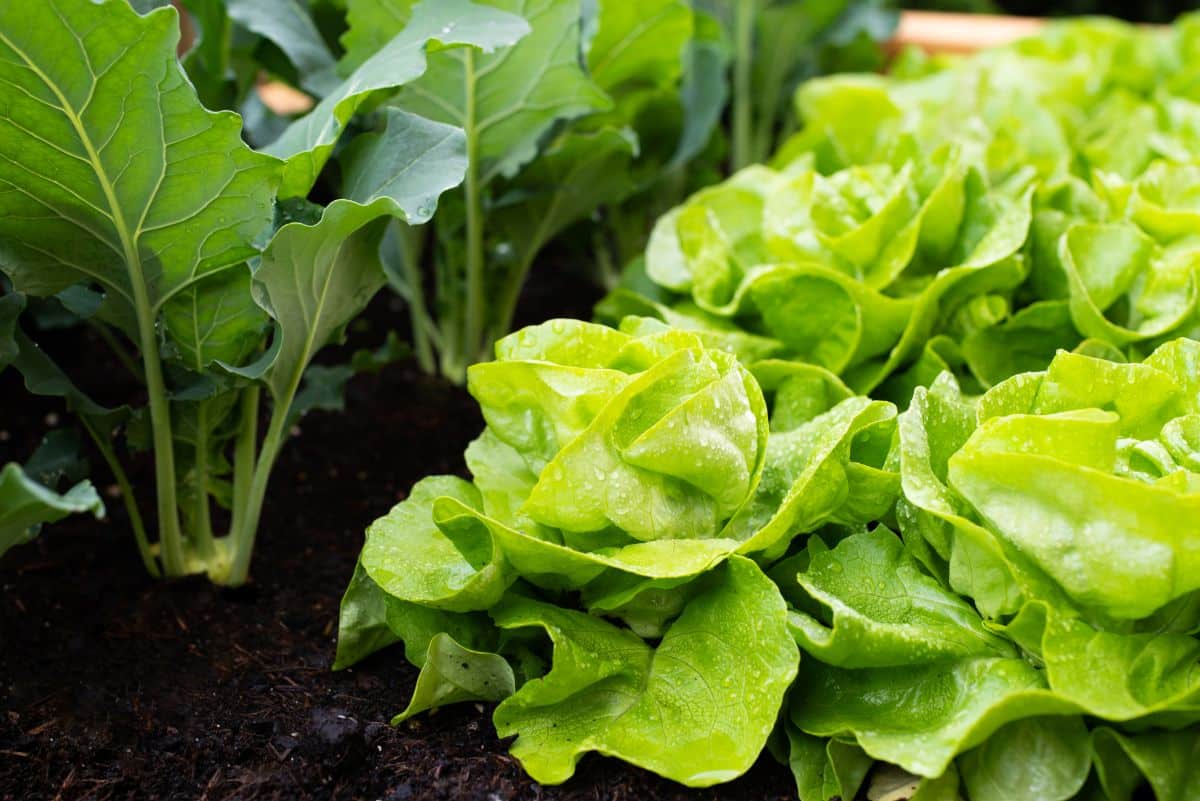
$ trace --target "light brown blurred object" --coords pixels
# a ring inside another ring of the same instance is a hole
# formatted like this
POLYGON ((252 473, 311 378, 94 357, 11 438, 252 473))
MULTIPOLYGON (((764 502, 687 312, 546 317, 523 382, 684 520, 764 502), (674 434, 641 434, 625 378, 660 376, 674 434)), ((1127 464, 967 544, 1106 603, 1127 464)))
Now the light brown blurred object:
POLYGON ((307 94, 284 83, 276 81, 265 81, 258 84, 257 91, 261 100, 265 106, 277 114, 283 116, 290 116, 306 112, 314 106, 314 100, 307 94))
POLYGON ((180 0, 172 0, 172 4, 175 8, 179 16, 181 32, 181 36, 177 45, 177 56, 181 58, 190 50, 195 40, 195 31, 193 21, 191 17, 184 8, 180 0))
POLYGON ((912 44, 930 53, 962 54, 1005 44, 1037 33, 1047 23, 1043 18, 960 13, 904 11, 889 46, 895 51, 912 44))

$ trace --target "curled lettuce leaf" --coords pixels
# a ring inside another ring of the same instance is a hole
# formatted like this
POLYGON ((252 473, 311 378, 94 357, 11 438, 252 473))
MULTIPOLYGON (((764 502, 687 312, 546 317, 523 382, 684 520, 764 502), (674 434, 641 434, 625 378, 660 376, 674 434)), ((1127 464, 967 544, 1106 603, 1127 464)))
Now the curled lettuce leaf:
POLYGON ((1191 363, 1200 355, 1200 343, 1181 339, 1164 346, 1143 364, 1119 364, 1075 354, 1060 354, 1044 374, 1027 374, 997 387, 980 402, 986 416, 948 462, 947 481, 955 493, 970 505, 987 528, 1035 563, 1080 606, 1113 618, 1134 619, 1146 617, 1173 600, 1200 587, 1200 564, 1187 523, 1200 507, 1200 476, 1175 463, 1162 437, 1179 445, 1197 399, 1185 393, 1187 375, 1172 375, 1178 358, 1191 363))
POLYGON ((773 726, 783 697, 796 672, 799 654, 787 631, 784 601, 771 581, 749 560, 735 556, 707 577, 701 589, 655 647, 601 619, 547 604, 517 598, 494 611, 497 624, 506 629, 535 626, 544 629, 554 642, 554 665, 544 677, 529 682, 496 709, 496 723, 500 736, 518 735, 512 751, 536 780, 555 784, 570 777, 581 754, 591 750, 622 758, 693 787, 729 781, 747 770, 758 756, 773 726))

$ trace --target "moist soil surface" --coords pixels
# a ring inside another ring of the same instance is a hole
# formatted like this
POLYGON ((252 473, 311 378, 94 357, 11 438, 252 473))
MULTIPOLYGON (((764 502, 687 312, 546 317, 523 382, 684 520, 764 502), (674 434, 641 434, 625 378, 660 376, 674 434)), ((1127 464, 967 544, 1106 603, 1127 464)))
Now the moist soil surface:
MULTIPOLYGON (((432 473, 465 473, 462 452, 484 423, 466 391, 419 373, 411 361, 355 377, 347 388, 345 413, 312 412, 302 420, 273 473, 248 587, 219 589, 198 578, 162 583, 149 578, 140 564, 121 504, 99 457, 92 459, 92 480, 106 497, 108 519, 72 518, 47 528, 35 542, 9 551, 0 565, 0 801, 140 799, 383 799, 546 800, 793 799, 790 773, 766 756, 741 780, 718 788, 692 791, 609 758, 585 756, 574 779, 556 788, 531 782, 495 734, 487 705, 458 705, 392 728, 387 721, 405 705, 417 675, 396 646, 346 671, 331 673, 339 598, 353 570, 366 525, 404 497, 418 479, 432 473)), ((11 369, 0 375, 0 463, 27 458, 46 429, 72 425, 59 400, 29 397, 11 369)), ((120 370, 86 328, 53 333, 46 347, 69 373, 105 394, 118 395, 120 370)), ((522 301, 522 322, 536 322, 553 314, 588 318, 594 294, 562 275, 544 275, 522 301)), ((336 361, 354 347, 380 344, 389 329, 404 324, 403 308, 384 292, 351 331, 349 345, 325 356, 336 361)), ((132 471, 140 492, 150 484, 149 464, 141 462, 132 471)))

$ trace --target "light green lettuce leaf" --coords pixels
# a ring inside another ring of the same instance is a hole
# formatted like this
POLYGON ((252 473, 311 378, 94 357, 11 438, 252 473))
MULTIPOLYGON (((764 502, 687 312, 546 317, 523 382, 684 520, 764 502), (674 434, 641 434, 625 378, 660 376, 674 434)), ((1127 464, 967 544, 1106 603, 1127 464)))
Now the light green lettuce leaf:
POLYGON ((776 260, 787 262, 830 259, 833 265, 873 289, 887 286, 905 269, 915 253, 921 226, 920 210, 922 203, 913 180, 910 164, 896 171, 887 164, 846 168, 827 178, 814 171, 805 171, 769 196, 763 210, 764 237, 776 260))
POLYGON ((1092 733, 1097 773, 1110 801, 1129 801, 1134 795, 1134 791, 1143 781, 1149 784, 1157 801, 1184 801, 1200 794, 1200 774, 1196 770, 1196 761, 1200 754, 1200 733, 1195 727, 1179 731, 1128 735, 1103 726, 1092 733))
POLYGON ((494 653, 476 651, 464 647, 447 634, 438 632, 431 641, 408 707, 392 719, 393 726, 419 713, 455 703, 467 701, 499 701, 513 694, 516 685, 512 669, 503 657, 494 653))
POLYGON ((1173 164, 1166 162, 1155 162, 1136 180, 1127 207, 1128 217, 1144 231, 1161 243, 1166 244, 1184 237, 1195 237, 1200 228, 1200 199, 1196 188, 1200 181, 1200 164, 1173 164))
POLYGON ((706 579, 705 589, 691 601, 656 647, 597 618, 544 603, 513 599, 492 612, 501 628, 542 627, 552 639, 555 651, 553 667, 545 677, 530 681, 496 709, 495 720, 500 736, 518 735, 511 750, 535 780, 555 785, 571 777, 578 759, 589 750, 615 756, 690 786, 705 786, 730 780, 746 771, 758 757, 775 722, 784 692, 795 676, 798 654, 786 627, 786 608, 775 587, 752 562, 735 556, 706 579))
POLYGON ((822 414, 853 395, 850 389, 833 373, 817 366, 777 359, 766 359, 752 363, 751 370, 767 398, 770 410, 772 431, 790 431, 822 414))
POLYGON ((933 778, 940 776, 956 755, 980 744, 1006 723, 1036 716, 1072 714, 1078 709, 1049 690, 1041 673, 1021 658, 976 657, 917 665, 848 670, 807 660, 791 696, 790 718, 799 729, 814 736, 852 738, 872 757, 895 764, 917 775, 933 778))
POLYGON ((449 475, 425 478, 415 486, 408 497, 369 527, 362 555, 362 564, 368 575, 384 592, 401 600, 447 611, 464 612, 488 609, 498 602, 515 577, 510 575, 489 531, 487 518, 470 513, 481 505, 480 493, 469 483, 449 475))
POLYGON ((1162 336, 1177 328, 1195 312, 1197 297, 1197 271, 1200 267, 1200 251, 1190 248, 1179 250, 1160 250, 1151 239, 1130 224, 1080 224, 1071 227, 1059 241, 1060 257, 1069 282, 1071 315, 1082 335, 1095 337, 1120 345, 1162 336))
MULTIPOLYGON (((894 476, 856 476, 854 444, 857 440, 869 441, 875 434, 890 438, 896 412, 890 403, 853 397, 841 402, 828 411, 789 431, 772 433, 768 440, 762 477, 753 496, 730 524, 726 534, 742 542, 741 553, 761 552, 776 553, 799 532, 807 532, 836 517, 849 501, 858 503, 862 498, 853 498, 855 478, 882 479, 884 491, 879 498, 882 512, 890 506, 897 489, 894 476)), ((883 467, 881 462, 867 467, 883 467)))
MULTIPOLYGON (((646 272, 653 281, 675 291, 689 291, 696 280, 683 240, 685 236, 691 237, 690 245, 696 253, 707 244, 709 250, 719 244, 737 264, 706 263, 704 269, 720 272, 733 268, 743 272, 751 266, 768 262, 762 225, 762 209, 773 188, 785 178, 766 167, 756 166, 738 172, 722 184, 702 190, 691 197, 685 205, 667 212, 656 223, 646 247, 646 272)), ((707 276, 711 285, 718 276, 707 276)))
POLYGON ((1051 614, 1047 621, 1041 649, 1049 682, 1059 695, 1074 702, 1089 713, 1113 721, 1153 718, 1160 722, 1176 725, 1200 720, 1200 678, 1195 673, 1195 666, 1200 656, 1200 643, 1193 635, 1164 631, 1126 633, 1100 630, 1082 621, 1051 614))
MULTIPOLYGON (((1041 598, 1065 603, 1066 597, 1031 561, 976 520, 972 508, 947 485, 949 460, 975 430, 976 405, 962 396, 954 381, 946 374, 928 389, 918 388, 907 411, 898 419, 899 447, 897 452, 903 495, 897 506, 897 516, 906 544, 925 567, 955 591, 969 597, 986 617, 993 618, 1018 612, 1027 600, 1041 598)), ((1005 398, 1023 382, 1014 379, 993 389, 986 398, 1005 398)))
POLYGON ((332 670, 340 670, 359 662, 367 656, 398 641, 400 637, 388 626, 387 615, 388 596, 367 574, 360 555, 353 575, 340 603, 337 648, 332 670))
POLYGON ((712 537, 745 500, 758 478, 766 436, 766 417, 761 396, 751 377, 733 358, 716 351, 679 350, 636 377, 611 400, 583 432, 560 450, 543 471, 524 507, 529 515, 547 525, 576 532, 599 531, 612 525, 640 540, 712 537))
POLYGON ((873 763, 872 759, 856 746, 833 739, 825 740, 805 734, 784 721, 789 748, 788 762, 794 776, 800 801, 831 801, 836 798, 840 799, 855 798, 873 763))
POLYGON ((1081 718, 1072 716, 1025 719, 1013 722, 996 731, 986 742, 963 755, 958 761, 958 768, 969 797, 974 801, 1007 801, 1020 797, 1037 798, 1046 801, 1068 801, 1083 787, 1091 769, 1089 733, 1081 718))
POLYGON ((1015 656, 1010 643, 988 631, 976 611, 922 570, 897 536, 882 526, 850 537, 828 550, 819 537, 810 538, 808 546, 809 566, 797 576, 802 589, 822 608, 817 617, 798 610, 790 614, 790 625, 804 651, 829 664, 850 668, 863 668, 909 665, 974 656, 1015 656))
POLYGON ((949 462, 949 485, 975 508, 991 529, 1033 560, 1077 602, 1118 618, 1145 617, 1171 600, 1200 587, 1200 556, 1177 523, 1200 512, 1200 496, 1165 484, 1150 484, 1114 474, 1120 421, 1115 413, 1085 410, 1033 416, 1011 415, 986 419, 949 462))

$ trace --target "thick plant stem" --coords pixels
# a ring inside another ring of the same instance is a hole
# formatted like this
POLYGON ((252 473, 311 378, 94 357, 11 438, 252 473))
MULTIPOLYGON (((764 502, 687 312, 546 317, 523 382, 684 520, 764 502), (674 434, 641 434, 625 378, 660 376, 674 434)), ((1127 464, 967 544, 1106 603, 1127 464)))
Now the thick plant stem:
MULTIPOLYGON (((497 312, 494 317, 495 321, 495 328, 490 331, 488 341, 482 344, 484 349, 489 349, 493 342, 507 334, 512 328, 521 289, 527 278, 537 252, 530 247, 522 257, 515 270, 509 277, 497 302, 497 312)), ((485 355, 490 356, 490 352, 485 355)))
POLYGON ((415 355, 422 371, 431 374, 436 370, 435 358, 429 331, 434 327, 427 308, 419 263, 421 247, 414 243, 415 235, 411 230, 407 232, 395 232, 400 241, 399 247, 402 251, 402 269, 409 291, 408 299, 415 355))
POLYGON ((620 279, 620 271, 615 265, 619 257, 614 257, 617 246, 611 242, 609 237, 605 236, 605 232, 598 229, 593 235, 593 243, 592 247, 595 259, 595 269, 592 280, 608 293, 617 287, 620 279))
POLYGON ((285 437, 288 414, 295 391, 294 387, 284 404, 277 399, 272 410, 272 417, 254 468, 252 479, 239 506, 241 513, 237 525, 232 531, 234 552, 229 571, 222 583, 232 586, 244 584, 247 578, 263 504, 272 469, 285 437))
POLYGON ((155 325, 155 313, 149 300, 139 258, 132 251, 126 255, 133 275, 132 285, 137 313, 138 333, 149 402, 154 456, 160 554, 165 576, 181 576, 186 574, 186 559, 178 506, 174 446, 170 406, 162 368, 155 325))
POLYGON ((197 430, 195 462, 195 484, 194 515, 196 543, 203 558, 211 561, 216 552, 215 542, 213 534, 209 502, 208 425, 208 404, 202 401, 197 406, 197 430))
MULTIPOLYGON (((138 329, 138 345, 141 351, 151 414, 154 453, 160 551, 164 573, 169 576, 183 575, 185 571, 184 546, 177 507, 175 466, 169 402, 162 370, 156 332, 157 308, 152 304, 138 246, 125 218, 113 183, 88 132, 74 113, 68 113, 104 193, 128 269, 138 329)), ((71 106, 65 97, 55 89, 62 109, 67 110, 71 106)))
POLYGON ((143 564, 152 577, 159 579, 162 575, 149 541, 141 514, 129 480, 112 447, 111 442, 96 429, 87 418, 80 416, 81 421, 108 465, 117 483, 143 564))
POLYGON ((256 385, 245 390, 241 399, 241 414, 240 425, 234 447, 232 516, 230 530, 235 543, 242 531, 255 468, 255 456, 257 443, 259 402, 262 389, 256 385))
POLYGON ((154 456, 160 551, 163 561, 164 571, 167 576, 183 576, 186 572, 183 536, 178 514, 174 449, 169 403, 152 321, 148 331, 142 331, 144 362, 150 406, 154 456))
POLYGON ((440 361, 440 373, 442 377, 454 384, 460 386, 465 384, 467 363, 465 356, 461 353, 450 351, 443 351, 440 361))
POLYGON ((466 78, 464 126, 468 163, 464 184, 466 215, 466 274, 465 335, 457 361, 463 367, 473 361, 483 349, 483 338, 485 329, 484 310, 484 259, 482 191, 479 184, 478 163, 478 136, 475 127, 475 80, 473 52, 469 47, 464 55, 466 78))
POLYGON ((439 370, 442 376, 457 383, 454 376, 454 366, 458 360, 462 347, 463 324, 462 315, 462 300, 456 279, 460 277, 455 264, 448 255, 436 262, 439 305, 438 331, 440 335, 439 360, 439 370))
POLYGON ((751 75, 752 65, 753 29, 755 6, 754 0, 739 0, 735 13, 734 32, 735 41, 733 102, 732 165, 735 172, 752 163, 752 85, 751 75))

